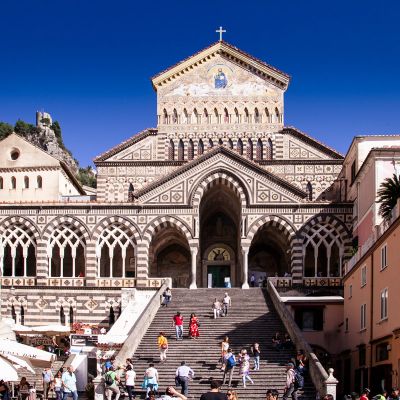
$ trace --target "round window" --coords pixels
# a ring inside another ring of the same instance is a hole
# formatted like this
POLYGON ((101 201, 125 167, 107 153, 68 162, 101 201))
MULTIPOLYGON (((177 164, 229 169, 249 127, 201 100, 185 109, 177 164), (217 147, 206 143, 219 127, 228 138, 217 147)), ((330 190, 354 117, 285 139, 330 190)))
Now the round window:
POLYGON ((20 154, 19 150, 17 149, 12 149, 10 153, 11 160, 17 160, 19 158, 20 154))

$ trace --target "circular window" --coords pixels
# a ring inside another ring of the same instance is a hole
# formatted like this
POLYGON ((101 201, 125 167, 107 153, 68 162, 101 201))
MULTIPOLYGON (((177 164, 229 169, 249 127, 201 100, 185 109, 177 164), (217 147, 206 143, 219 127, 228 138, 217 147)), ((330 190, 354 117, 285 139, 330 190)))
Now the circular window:
POLYGON ((10 153, 11 160, 17 160, 19 158, 20 154, 19 150, 17 149, 12 149, 10 153))

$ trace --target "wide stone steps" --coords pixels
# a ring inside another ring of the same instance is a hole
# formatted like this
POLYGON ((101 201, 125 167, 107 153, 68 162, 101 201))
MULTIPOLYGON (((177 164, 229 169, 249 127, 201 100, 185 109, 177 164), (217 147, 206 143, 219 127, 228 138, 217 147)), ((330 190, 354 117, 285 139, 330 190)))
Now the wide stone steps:
MULTIPOLYGON (((137 375, 136 390, 144 398, 143 392, 140 388, 144 372, 150 363, 154 363, 159 373, 160 393, 168 386, 174 384, 175 371, 183 360, 195 371, 195 377, 189 386, 189 399, 199 399, 202 393, 208 392, 210 378, 222 380, 223 373, 218 362, 220 355, 220 344, 224 336, 228 336, 235 355, 244 347, 249 353, 251 344, 257 341, 260 345, 261 351, 260 371, 250 371, 254 384, 247 383, 247 388, 243 388, 238 366, 234 373, 232 383, 233 389, 238 391, 240 399, 265 399, 265 393, 267 388, 277 388, 282 394, 285 383, 285 365, 294 355, 294 350, 277 351, 271 347, 271 337, 276 331, 284 332, 284 328, 264 290, 256 288, 248 290, 228 289, 232 300, 232 306, 227 317, 214 319, 211 307, 215 297, 222 299, 225 289, 200 289, 196 290, 174 289, 172 301, 168 308, 160 308, 142 341, 133 358, 135 371, 137 375), (166 361, 160 364, 157 343, 157 337, 160 331, 165 332, 169 341, 169 347, 166 361), (200 338, 196 340, 188 339, 188 329, 189 315, 194 312, 200 320, 200 338), (175 341, 175 329, 172 325, 172 318, 178 310, 184 317, 184 341, 175 341)), ((307 379, 305 390, 301 398, 307 400, 315 399, 315 390, 307 379)), ((228 389, 226 384, 222 390, 228 389)))

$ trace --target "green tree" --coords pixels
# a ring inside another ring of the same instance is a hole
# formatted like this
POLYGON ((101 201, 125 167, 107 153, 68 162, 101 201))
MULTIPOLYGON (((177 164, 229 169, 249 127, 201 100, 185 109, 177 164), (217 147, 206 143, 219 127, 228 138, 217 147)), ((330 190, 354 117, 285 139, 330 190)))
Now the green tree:
POLYGON ((377 202, 380 203, 379 214, 383 217, 385 221, 390 221, 392 214, 392 210, 396 205, 397 201, 400 197, 400 182, 399 177, 394 174, 392 178, 387 178, 381 183, 379 191, 377 193, 378 197, 377 202))
POLYGON ((14 128, 15 132, 25 137, 31 134, 36 134, 40 132, 40 129, 33 125, 25 122, 20 119, 18 119, 18 120, 15 124, 14 128))
POLYGON ((1 140, 5 138, 13 132, 13 128, 12 125, 9 124, 4 122, 0 122, 0 140, 1 140))
POLYGON ((77 177, 81 184, 84 185, 91 187, 96 188, 97 182, 97 178, 90 165, 85 168, 79 168, 78 172, 77 177))

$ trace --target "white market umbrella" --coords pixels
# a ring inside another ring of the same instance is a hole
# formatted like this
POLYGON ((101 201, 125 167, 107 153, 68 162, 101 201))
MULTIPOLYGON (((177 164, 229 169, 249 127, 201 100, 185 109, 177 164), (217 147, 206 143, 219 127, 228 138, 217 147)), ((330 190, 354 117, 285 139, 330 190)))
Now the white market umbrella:
POLYGON ((3 339, 7 339, 14 340, 16 339, 15 334, 13 331, 12 327, 15 323, 14 320, 6 319, 0 319, 0 338, 3 339))
POLYGON ((45 334, 51 336, 63 334, 61 335, 68 335, 70 332, 70 326, 57 325, 55 324, 51 325, 35 326, 26 326, 17 324, 13 327, 13 331, 19 334, 45 334))
POLYGON ((40 350, 33 347, 18 343, 18 342, 6 339, 0 339, 0 355, 10 355, 25 359, 29 359, 32 365, 36 367, 49 367, 56 358, 55 354, 40 350))
POLYGON ((8 359, 12 364, 17 365, 20 367, 24 368, 31 372, 31 373, 36 374, 35 370, 33 368, 32 364, 26 359, 22 359, 18 357, 11 355, 7 354, 9 355, 4 355, 3 357, 8 359))
POLYGON ((17 371, 15 367, 7 360, 1 356, 0 357, 0 379, 1 379, 7 382, 12 381, 19 381, 19 379, 17 371))

